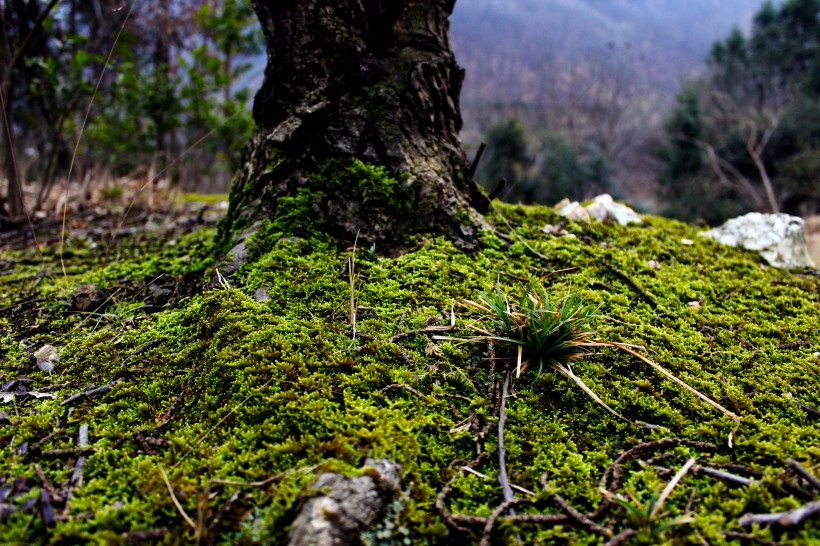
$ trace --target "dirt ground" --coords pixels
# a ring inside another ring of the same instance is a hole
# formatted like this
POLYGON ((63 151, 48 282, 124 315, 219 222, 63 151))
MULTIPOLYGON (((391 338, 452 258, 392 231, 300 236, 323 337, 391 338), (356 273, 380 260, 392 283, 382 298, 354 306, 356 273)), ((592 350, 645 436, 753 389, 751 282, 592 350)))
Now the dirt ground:
POLYGON ((820 215, 816 215, 805 218, 805 228, 809 252, 816 266, 820 268, 820 215))

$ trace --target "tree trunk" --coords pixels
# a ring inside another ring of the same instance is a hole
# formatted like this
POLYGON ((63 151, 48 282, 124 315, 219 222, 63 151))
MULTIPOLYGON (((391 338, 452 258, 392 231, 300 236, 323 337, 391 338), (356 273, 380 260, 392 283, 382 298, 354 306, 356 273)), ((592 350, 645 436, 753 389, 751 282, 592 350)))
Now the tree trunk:
POLYGON ((442 233, 467 246, 486 223, 477 211, 488 202, 472 181, 458 135, 461 124, 458 99, 464 72, 457 65, 449 43, 449 19, 455 0, 252 0, 263 29, 268 57, 264 82, 255 99, 253 114, 257 127, 232 190, 228 216, 221 226, 223 239, 235 241, 264 219, 283 229, 300 227, 308 217, 310 224, 349 242, 359 233, 359 243, 399 244, 407 234, 426 232, 442 233))

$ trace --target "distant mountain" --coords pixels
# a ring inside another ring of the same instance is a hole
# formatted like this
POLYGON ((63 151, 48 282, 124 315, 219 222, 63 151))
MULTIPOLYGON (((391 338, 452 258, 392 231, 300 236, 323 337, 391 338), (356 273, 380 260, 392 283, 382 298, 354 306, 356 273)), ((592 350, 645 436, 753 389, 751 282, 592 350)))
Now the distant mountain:
POLYGON ((549 67, 557 61, 582 63, 588 57, 623 56, 625 51, 642 64, 647 83, 654 89, 677 90, 683 75, 699 71, 713 41, 726 36, 735 25, 747 30, 754 14, 763 4, 762 0, 458 0, 452 19, 452 41, 459 63, 467 69, 464 100, 519 100, 523 91, 519 88, 535 78, 550 78, 549 72, 538 74, 538 67, 549 67))

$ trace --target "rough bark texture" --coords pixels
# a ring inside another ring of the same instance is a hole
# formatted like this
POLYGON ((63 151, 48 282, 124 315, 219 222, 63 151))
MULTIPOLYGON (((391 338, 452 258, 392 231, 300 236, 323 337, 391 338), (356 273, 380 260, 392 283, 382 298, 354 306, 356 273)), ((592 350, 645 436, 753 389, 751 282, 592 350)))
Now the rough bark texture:
POLYGON ((283 203, 292 208, 294 196, 309 209, 309 215, 331 233, 352 238, 358 231, 360 242, 391 243, 403 234, 426 231, 445 233, 459 241, 471 241, 484 219, 475 211, 486 202, 467 173, 467 163, 457 135, 461 125, 458 98, 464 73, 457 65, 449 44, 449 16, 456 0, 252 0, 266 39, 268 62, 263 85, 256 96, 253 113, 257 127, 232 190, 230 207, 222 235, 235 238, 258 220, 281 216, 283 203), (397 184, 393 189, 356 183, 362 166, 382 166, 397 184))

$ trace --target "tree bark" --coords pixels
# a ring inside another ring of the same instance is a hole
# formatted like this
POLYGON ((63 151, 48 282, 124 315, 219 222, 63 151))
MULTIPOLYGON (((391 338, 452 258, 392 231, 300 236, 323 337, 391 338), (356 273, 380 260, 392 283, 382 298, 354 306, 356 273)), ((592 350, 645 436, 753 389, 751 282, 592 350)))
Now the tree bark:
POLYGON ((295 204, 304 207, 312 222, 333 235, 350 240, 359 233, 359 241, 391 246, 409 234, 427 232, 442 233, 467 246, 486 223, 477 211, 488 203, 468 174, 468 166, 457 134, 462 125, 458 102, 464 72, 457 65, 449 43, 449 18, 456 0, 253 0, 253 6, 264 30, 268 59, 264 82, 255 99, 253 114, 257 126, 232 189, 228 214, 221 227, 223 237, 236 241, 246 229, 264 219, 275 223, 277 218, 292 217, 295 204), (372 180, 363 180, 382 166, 397 185, 386 193, 372 180))

